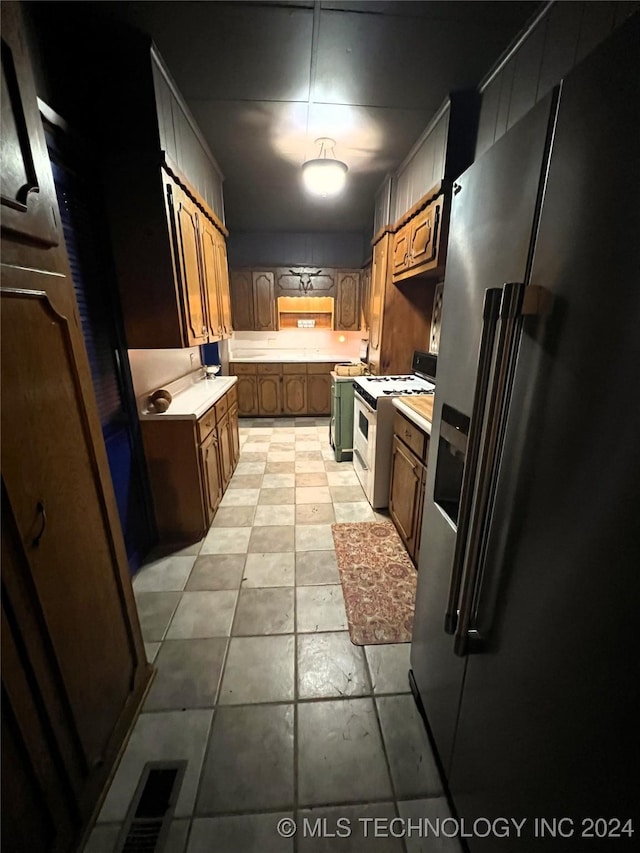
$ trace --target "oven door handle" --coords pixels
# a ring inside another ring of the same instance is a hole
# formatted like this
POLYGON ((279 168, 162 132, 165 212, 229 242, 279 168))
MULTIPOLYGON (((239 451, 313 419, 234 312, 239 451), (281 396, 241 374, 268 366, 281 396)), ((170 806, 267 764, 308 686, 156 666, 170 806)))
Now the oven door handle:
POLYGON ((353 452, 357 458, 363 470, 369 470, 369 469, 363 458, 361 454, 357 448, 353 448, 353 452))

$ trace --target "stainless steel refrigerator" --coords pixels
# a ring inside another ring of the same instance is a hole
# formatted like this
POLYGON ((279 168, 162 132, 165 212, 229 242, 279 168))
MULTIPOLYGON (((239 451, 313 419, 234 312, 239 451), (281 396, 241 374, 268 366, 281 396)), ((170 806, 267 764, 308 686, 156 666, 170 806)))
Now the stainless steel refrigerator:
POLYGON ((469 837, 470 851, 615 851, 635 848, 640 837, 640 674, 637 638, 640 626, 640 38, 637 15, 618 30, 459 178, 454 188, 443 310, 437 389, 427 479, 411 664, 416 698, 422 706, 459 817, 527 818, 521 838, 469 837), (565 818, 565 837, 555 836, 533 820, 565 818), (633 837, 625 819, 635 818, 633 837))

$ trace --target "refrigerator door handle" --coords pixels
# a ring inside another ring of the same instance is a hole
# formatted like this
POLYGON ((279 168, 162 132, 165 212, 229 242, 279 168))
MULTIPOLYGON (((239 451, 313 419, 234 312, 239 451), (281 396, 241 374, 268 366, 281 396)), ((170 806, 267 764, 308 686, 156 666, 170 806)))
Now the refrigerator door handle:
POLYGON ((492 361, 502 291, 499 287, 485 290, 483 309, 483 323, 479 350, 478 367, 462 483, 454 556, 452 565, 447 606, 444 623, 444 632, 454 635, 457 626, 460 592, 463 570, 465 550, 471 519, 472 502, 477 470, 492 361))
POLYGON ((478 465, 462 568, 459 614, 454 637, 454 653, 459 656, 466 656, 473 648, 471 640, 482 640, 473 628, 482 577, 482 553, 489 519, 497 471, 497 464, 510 396, 509 392, 519 337, 526 285, 519 283, 507 283, 503 287, 491 375, 484 419, 478 465))

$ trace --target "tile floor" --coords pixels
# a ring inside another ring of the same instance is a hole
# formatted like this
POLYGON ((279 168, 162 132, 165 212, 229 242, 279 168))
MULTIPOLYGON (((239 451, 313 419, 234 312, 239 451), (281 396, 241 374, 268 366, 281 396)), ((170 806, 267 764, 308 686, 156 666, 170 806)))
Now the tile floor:
POLYGON ((156 676, 84 853, 111 852, 144 764, 150 760, 186 759, 188 763, 164 853, 319 853, 323 851, 398 853, 458 853, 457 842, 445 839, 395 838, 380 824, 378 838, 366 818, 445 818, 448 812, 435 762, 408 686, 409 644, 357 647, 350 642, 331 530, 333 521, 369 521, 381 516, 371 510, 350 463, 336 463, 328 442, 328 420, 303 419, 240 421, 241 459, 212 526, 202 542, 150 562, 135 576, 134 587, 148 657, 158 667, 156 676), (325 831, 336 831, 338 818, 350 819, 351 837, 305 837, 304 819, 314 824, 321 817, 325 831), (293 839, 280 838, 275 827, 282 817, 296 817, 300 829, 293 839))

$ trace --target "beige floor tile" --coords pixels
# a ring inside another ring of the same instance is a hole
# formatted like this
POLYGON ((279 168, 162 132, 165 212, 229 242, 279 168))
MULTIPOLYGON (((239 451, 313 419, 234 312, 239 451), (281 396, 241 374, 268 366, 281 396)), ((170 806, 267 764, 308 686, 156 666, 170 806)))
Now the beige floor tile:
POLYGON ((254 522, 255 506, 221 506, 217 511, 211 527, 250 527, 254 522))
POLYGON ((260 492, 259 488, 245 489, 239 489, 228 489, 223 496, 220 507, 246 506, 256 506, 260 492))
POLYGON ((271 526, 253 527, 251 530, 251 535, 248 545, 248 553, 275 553, 295 550, 294 546, 295 542, 294 533, 295 529, 293 525, 287 525, 285 526, 271 526))
POLYGON ((254 525, 257 526, 293 525, 295 521, 295 506, 291 504, 283 505, 259 505, 256 510, 254 525))
POLYGON ((331 495, 327 486, 315 486, 313 487, 304 487, 296 488, 295 500, 296 504, 323 503, 331 503, 331 495))
POLYGON ((200 554, 237 554, 246 553, 253 528, 247 527, 213 528, 213 526, 205 538, 200 554))
POLYGON ((328 484, 326 474, 322 472, 309 472, 307 473, 300 473, 296 474, 296 487, 306 487, 327 486, 328 484))
POLYGON ((367 499, 360 485, 355 486, 330 486, 329 489, 333 501, 339 503, 356 501, 360 502, 367 499))
POLYGON ((373 510, 367 501, 357 501, 355 502, 333 503, 337 523, 338 522, 371 522, 375 521, 375 515, 373 510))
POLYGON ((253 553, 247 555, 243 579, 242 588, 294 586, 295 560, 295 552, 277 552, 275 553, 253 553))
POLYGON ((340 486, 359 485, 359 481, 354 470, 340 471, 331 471, 327 472, 328 480, 330 486, 340 486))
POLYGON ((234 473, 228 488, 233 490, 242 489, 259 489, 262 484, 262 474, 254 475, 238 475, 234 473))
POLYGON ((297 504, 295 507, 295 524, 331 524, 336 520, 332 503, 315 503, 313 504, 297 504))
POLYGON ((331 550, 335 548, 330 524, 318 524, 316 525, 297 525, 295 529, 295 551, 308 551, 331 550))
POLYGON ((325 473, 324 464, 321 460, 312 461, 304 460, 296 460, 294 469, 296 474, 309 473, 325 473))
POLYGON ((257 505, 273 505, 294 504, 295 500, 295 489, 292 487, 278 487, 274 488, 266 488, 261 490, 257 505))
POLYGON ((295 487, 295 476, 292 472, 291 474, 265 474, 263 478, 262 488, 265 489, 272 488, 291 487, 295 487))

